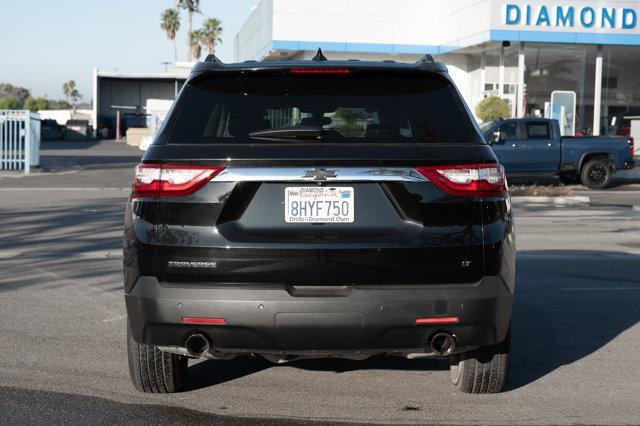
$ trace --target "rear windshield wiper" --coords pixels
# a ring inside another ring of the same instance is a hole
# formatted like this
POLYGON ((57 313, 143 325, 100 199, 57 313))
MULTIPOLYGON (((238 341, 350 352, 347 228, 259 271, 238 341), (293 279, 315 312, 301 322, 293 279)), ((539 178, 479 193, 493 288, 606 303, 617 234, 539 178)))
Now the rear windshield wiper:
POLYGON ((323 135, 324 129, 320 126, 286 126, 277 128, 257 130, 249 133, 249 137, 254 139, 273 140, 302 139, 307 140, 321 140, 323 135))

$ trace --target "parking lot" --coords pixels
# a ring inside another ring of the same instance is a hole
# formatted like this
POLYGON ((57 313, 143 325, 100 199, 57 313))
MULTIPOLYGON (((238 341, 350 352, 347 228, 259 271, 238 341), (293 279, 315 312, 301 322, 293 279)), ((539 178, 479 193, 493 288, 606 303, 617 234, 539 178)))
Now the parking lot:
POLYGON ((259 358, 244 357, 228 361, 205 361, 189 366, 190 389, 176 395, 145 395, 135 391, 129 381, 125 347, 126 321, 122 290, 121 226, 133 167, 140 151, 108 143, 72 146, 47 146, 42 159, 50 171, 26 176, 0 174, 0 343, 0 422, 5 423, 63 422, 114 423, 145 421, 193 423, 308 422, 332 422, 520 424, 639 423, 640 366, 636 349, 640 346, 640 189, 637 184, 621 185, 609 191, 575 191, 591 195, 592 205, 565 207, 526 204, 515 199, 518 254, 517 288, 513 324, 513 356, 507 392, 481 396, 458 394, 450 383, 447 361, 379 357, 360 362, 341 360, 310 360, 275 366, 259 358), (67 154, 76 150, 72 163, 67 154))

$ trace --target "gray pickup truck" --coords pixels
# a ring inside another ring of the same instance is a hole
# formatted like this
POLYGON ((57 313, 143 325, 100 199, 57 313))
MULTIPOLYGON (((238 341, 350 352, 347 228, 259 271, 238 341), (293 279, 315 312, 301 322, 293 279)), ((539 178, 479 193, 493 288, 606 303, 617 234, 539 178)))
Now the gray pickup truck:
POLYGON ((610 186, 615 170, 630 169, 634 167, 634 140, 629 137, 561 137, 557 120, 535 118, 495 120, 482 124, 480 127, 487 142, 492 148, 499 161, 505 168, 508 176, 533 178, 557 175, 564 183, 572 183, 579 179, 584 186, 595 189, 601 189, 610 186))

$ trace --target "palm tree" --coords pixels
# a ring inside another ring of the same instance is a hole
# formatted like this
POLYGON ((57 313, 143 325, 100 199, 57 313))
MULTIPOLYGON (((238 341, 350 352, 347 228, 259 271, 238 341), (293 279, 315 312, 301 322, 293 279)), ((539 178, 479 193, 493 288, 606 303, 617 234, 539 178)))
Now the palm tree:
POLYGON ((173 42, 174 48, 174 59, 177 63, 177 52, 176 39, 175 41, 176 34, 180 27, 180 22, 179 11, 175 9, 166 9, 161 16, 161 24, 160 26, 166 33, 167 38, 173 42))
POLYGON ((76 111, 76 105, 79 99, 82 99, 82 96, 76 87, 76 84, 74 80, 71 80, 63 84, 63 91, 68 102, 70 98, 71 100, 74 115, 76 111))
POLYGON ((192 16, 194 12, 201 13, 199 6, 199 0, 176 0, 176 7, 186 9, 188 14, 187 27, 187 33, 188 37, 187 44, 188 60, 190 63, 192 59, 191 55, 192 43, 192 16))
POLYGON ((76 90, 76 84, 74 80, 68 80, 70 81, 64 83, 63 86, 63 92, 66 98, 67 102, 68 102, 72 92, 76 90))
POLYGON ((204 21, 202 30, 202 40, 205 45, 208 49, 210 53, 214 53, 215 49, 216 43, 222 43, 221 34, 222 36, 223 29, 221 25, 221 21, 215 18, 210 18, 204 21))
POLYGON ((196 60, 200 59, 202 52, 202 48, 201 44, 203 40, 203 30, 196 30, 192 32, 191 37, 192 44, 191 47, 191 52, 193 56, 196 60))

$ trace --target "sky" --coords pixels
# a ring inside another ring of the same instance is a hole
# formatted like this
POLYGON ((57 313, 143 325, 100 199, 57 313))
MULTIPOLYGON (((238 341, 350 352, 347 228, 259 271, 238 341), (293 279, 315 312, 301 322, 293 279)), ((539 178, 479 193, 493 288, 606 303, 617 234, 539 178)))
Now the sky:
MULTIPOLYGON (((160 27, 160 18, 163 10, 175 6, 175 0, 0 0, 0 83, 8 83, 30 89, 33 96, 46 96, 50 99, 64 99, 62 88, 64 82, 73 78, 84 100, 89 101, 92 95, 92 76, 94 68, 127 72, 164 72, 163 61, 174 61, 173 45, 160 27)), ((258 0, 200 0, 202 15, 194 15, 193 28, 197 29, 205 18, 214 17, 220 19, 223 27, 222 44, 216 47, 216 55, 223 61, 233 61, 233 39, 252 11, 258 0)), ((186 60, 187 51, 186 34, 187 19, 186 11, 181 11, 181 27, 177 38, 178 60, 186 60)))

